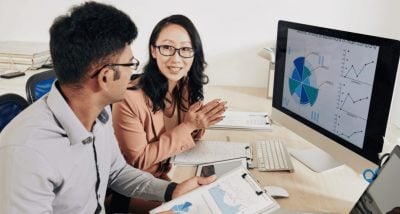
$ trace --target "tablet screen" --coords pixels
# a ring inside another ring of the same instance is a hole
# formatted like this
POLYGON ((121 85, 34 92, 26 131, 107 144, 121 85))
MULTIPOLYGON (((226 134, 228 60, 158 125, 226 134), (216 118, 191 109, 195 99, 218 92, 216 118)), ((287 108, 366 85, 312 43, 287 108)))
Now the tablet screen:
POLYGON ((400 172, 400 147, 397 145, 391 154, 389 159, 386 163, 380 170, 380 172, 376 178, 368 187, 365 191, 352 209, 351 214, 368 213, 372 213, 377 214, 381 213, 400 214, 400 186, 399 182, 400 172))

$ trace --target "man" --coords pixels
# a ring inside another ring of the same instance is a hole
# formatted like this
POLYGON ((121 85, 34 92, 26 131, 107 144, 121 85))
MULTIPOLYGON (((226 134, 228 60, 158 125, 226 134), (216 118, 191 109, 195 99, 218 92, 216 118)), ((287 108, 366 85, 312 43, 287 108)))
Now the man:
POLYGON ((130 45, 137 35, 137 28, 127 15, 111 6, 90 2, 72 9, 70 14, 57 18, 50 29, 50 49, 57 78, 48 95, 33 104, 13 120, 0 134, 0 213, 104 213, 103 203, 107 187, 127 196, 160 201, 169 200, 199 186, 214 181, 215 177, 203 178, 195 177, 179 184, 157 179, 151 175, 127 165, 120 152, 114 136, 109 104, 122 99, 126 90, 132 70, 137 68, 138 62, 133 56, 130 45))

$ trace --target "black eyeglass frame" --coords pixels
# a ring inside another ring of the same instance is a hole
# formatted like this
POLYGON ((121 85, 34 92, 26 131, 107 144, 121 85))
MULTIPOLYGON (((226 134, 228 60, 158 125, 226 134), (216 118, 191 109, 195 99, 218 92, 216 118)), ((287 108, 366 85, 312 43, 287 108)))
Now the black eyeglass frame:
POLYGON ((137 70, 137 69, 140 64, 139 60, 135 58, 132 59, 136 61, 137 62, 127 63, 119 63, 121 64, 116 63, 112 63, 106 64, 104 65, 93 73, 90 78, 93 78, 99 74, 101 70, 108 66, 119 66, 128 67, 135 66, 131 69, 133 70, 137 70))
POLYGON ((153 45, 153 47, 157 48, 160 54, 164 56, 174 56, 178 50, 178 55, 183 58, 193 58, 195 54, 195 52, 196 52, 194 48, 190 47, 186 47, 176 48, 170 45, 157 45, 159 46, 153 45), (170 55, 161 53, 161 47, 170 47, 174 49, 174 52, 170 55), (187 57, 182 55, 181 52, 182 48, 183 49, 186 48, 190 48, 192 51, 192 56, 187 57))

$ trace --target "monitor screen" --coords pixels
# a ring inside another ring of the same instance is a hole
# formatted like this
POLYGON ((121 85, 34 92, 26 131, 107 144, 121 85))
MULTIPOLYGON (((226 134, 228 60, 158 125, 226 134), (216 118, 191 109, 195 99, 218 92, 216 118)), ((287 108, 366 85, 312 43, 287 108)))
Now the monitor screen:
POLYGON ((276 55, 272 118, 279 121, 280 115, 286 117, 286 125, 290 130, 292 121, 310 130, 302 132, 301 128, 295 132, 308 140, 309 133, 318 133, 317 137, 312 137, 311 143, 332 143, 340 145, 358 154, 374 163, 378 163, 378 154, 382 149, 389 112, 399 58, 399 41, 371 36, 313 26, 279 20, 276 55), (278 117, 274 114, 278 111, 278 117))

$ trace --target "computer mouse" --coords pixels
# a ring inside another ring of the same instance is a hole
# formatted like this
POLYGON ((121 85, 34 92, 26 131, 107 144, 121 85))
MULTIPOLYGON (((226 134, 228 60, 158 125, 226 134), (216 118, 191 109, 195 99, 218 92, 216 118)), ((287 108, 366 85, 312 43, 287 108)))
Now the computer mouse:
POLYGON ((268 195, 274 198, 285 198, 289 197, 289 193, 283 188, 278 186, 266 186, 264 187, 268 195))

